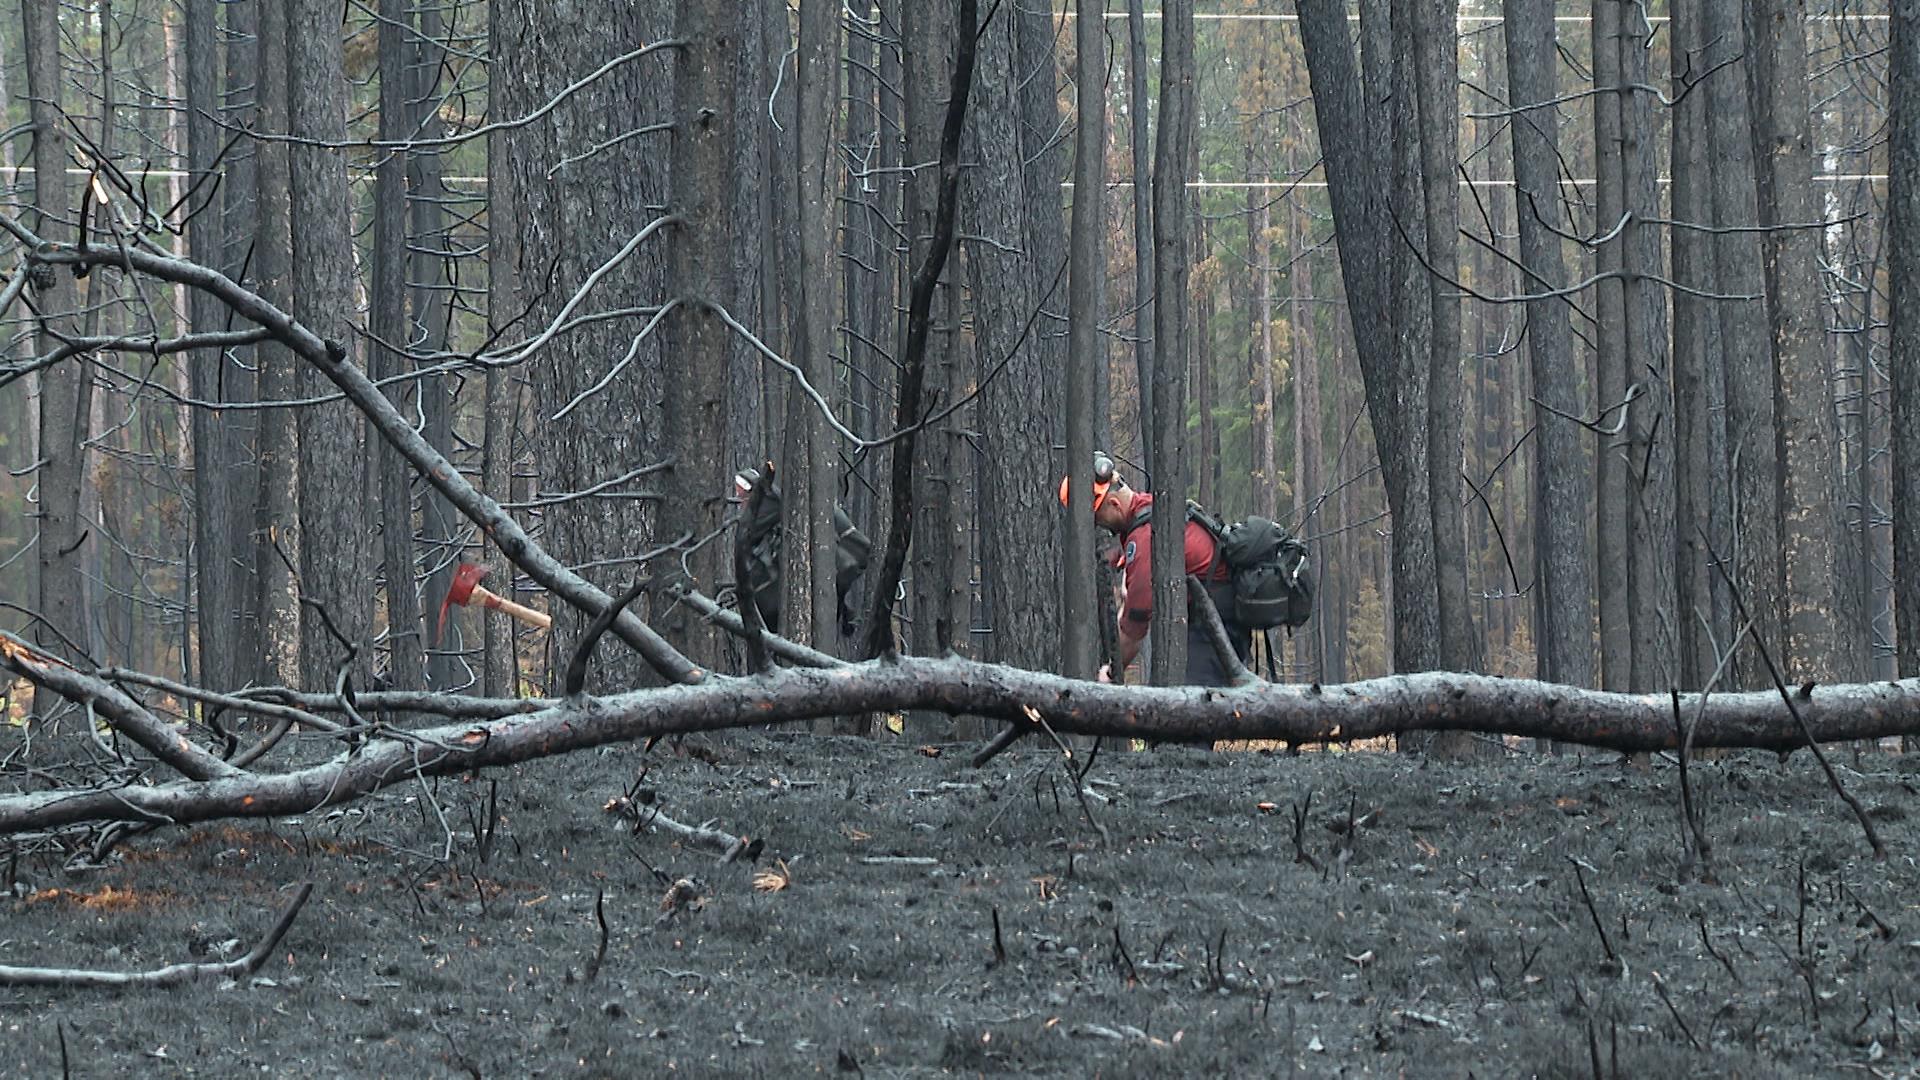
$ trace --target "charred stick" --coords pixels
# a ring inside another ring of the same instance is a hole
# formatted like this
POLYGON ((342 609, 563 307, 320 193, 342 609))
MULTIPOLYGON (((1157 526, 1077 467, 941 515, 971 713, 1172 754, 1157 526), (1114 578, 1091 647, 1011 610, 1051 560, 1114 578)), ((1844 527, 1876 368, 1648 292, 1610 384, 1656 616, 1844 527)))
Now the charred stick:
POLYGON ((1722 965, 1736 984, 1740 983, 1739 977, 1728 959, 1717 951, 1712 945, 1703 914, 1696 912, 1695 917, 1703 945, 1710 956, 1722 965))
POLYGON ((613 600, 595 616, 585 629, 568 663, 563 684, 565 697, 574 698, 584 690, 588 664, 600 637, 613 626, 622 610, 642 593, 650 582, 650 577, 643 573, 618 597, 613 600))
POLYGON ((1003 941, 1001 924, 997 905, 990 909, 993 933, 992 943, 993 955, 990 967, 996 967, 1006 963, 1007 955, 1003 941))
POLYGON ((1204 627, 1209 641, 1234 685, 1246 685, 1260 681, 1245 665, 1233 647, 1217 609, 1204 586, 1195 575, 1189 574, 1187 578, 1189 605, 1204 627))
MULTIPOLYGON (((1868 840, 1875 859, 1886 859, 1886 850, 1864 808, 1842 782, 1827 759, 1796 701, 1796 695, 1789 692, 1771 654, 1759 634, 1752 636, 1770 677, 1810 750, 1835 791, 1854 813, 1868 840)), ((1726 566, 1720 559, 1702 529, 1701 536, 1708 549, 1709 556, 1728 586, 1742 620, 1750 623, 1752 618, 1745 605, 1743 596, 1726 566)), ((1811 701, 1814 683, 1808 682, 1799 687, 1799 700, 1811 701)))
POLYGON ((181 963, 146 972, 111 972, 95 970, 0 966, 0 985, 130 989, 166 988, 199 978, 235 979, 257 972, 287 932, 313 890, 313 882, 303 882, 265 937, 245 955, 232 961, 213 963, 181 963))
POLYGON ((1652 981, 1658 995, 1690 1043, 1696 1051, 1703 1051, 1704 1049, 1672 1001, 1666 988, 1665 980, 1655 973, 1652 981))
POLYGON ((1710 857, 1710 848, 1693 805, 1688 768, 1692 729, 1682 721, 1679 691, 1670 689, 1674 722, 1679 743, 1678 760, 1679 784, 1685 836, 1689 839, 1691 856, 1696 857, 1704 864, 1710 857))
POLYGON ((1586 882, 1579 861, 1568 855, 1568 860, 1574 867, 1580 892, 1602 944, 1606 959, 1613 963, 1618 963, 1618 959, 1609 940, 1586 882))
POLYGON ((1117 972, 1123 962, 1127 970, 1130 983, 1137 985, 1140 981, 1137 970, 1122 940, 1118 925, 1113 928, 1113 952, 1112 963, 1117 972))
POLYGON ((596 979, 601 969, 608 947, 609 930, 604 911, 604 887, 596 889, 596 896, 594 912, 598 927, 598 941, 595 955, 586 968, 584 975, 584 982, 591 983, 596 979))

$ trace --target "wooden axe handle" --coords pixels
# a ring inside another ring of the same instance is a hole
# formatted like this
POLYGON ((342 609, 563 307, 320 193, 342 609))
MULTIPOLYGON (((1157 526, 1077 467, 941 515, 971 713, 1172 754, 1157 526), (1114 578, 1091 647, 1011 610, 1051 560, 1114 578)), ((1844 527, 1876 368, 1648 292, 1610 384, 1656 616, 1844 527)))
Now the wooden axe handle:
POLYGON ((492 592, 479 585, 474 585, 469 602, 477 601, 484 607, 501 611, 522 622, 543 629, 550 629, 552 620, 548 614, 521 605, 492 592))

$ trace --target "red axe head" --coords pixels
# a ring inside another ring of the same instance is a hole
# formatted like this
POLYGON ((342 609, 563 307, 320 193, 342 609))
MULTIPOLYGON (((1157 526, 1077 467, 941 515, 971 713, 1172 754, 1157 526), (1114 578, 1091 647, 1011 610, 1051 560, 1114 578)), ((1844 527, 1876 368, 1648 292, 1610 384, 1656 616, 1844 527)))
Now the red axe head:
POLYGON ((488 571, 486 566, 479 564, 462 563, 457 566, 447 593, 440 606, 435 638, 437 644, 443 632, 449 606, 454 605, 466 606, 475 587, 488 571))

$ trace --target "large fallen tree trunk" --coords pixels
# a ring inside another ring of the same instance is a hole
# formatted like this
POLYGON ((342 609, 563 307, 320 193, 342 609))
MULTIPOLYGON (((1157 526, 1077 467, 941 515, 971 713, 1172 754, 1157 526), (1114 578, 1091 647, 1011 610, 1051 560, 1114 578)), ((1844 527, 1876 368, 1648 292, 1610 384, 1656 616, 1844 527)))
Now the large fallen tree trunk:
MULTIPOLYGON (((1677 749, 1683 723, 1693 726, 1692 746, 1790 751, 1807 745, 1785 701, 1777 693, 1635 695, 1585 690, 1534 681, 1444 673, 1398 676, 1332 686, 1257 683, 1229 690, 1113 686, 966 660, 903 657, 822 669, 781 669, 753 678, 710 677, 701 683, 545 702, 531 712, 405 731, 376 727, 366 745, 324 763, 280 774, 249 774, 155 785, 35 792, 0 798, 0 835, 99 819, 181 824, 217 818, 295 815, 354 800, 405 780, 504 765, 653 736, 765 725, 873 711, 928 710, 993 717, 1059 733, 1127 737, 1151 741, 1278 740, 1296 744, 1361 740, 1413 731, 1460 730, 1548 739, 1627 751, 1677 749)), ((1794 703, 1821 742, 1861 740, 1920 732, 1920 682, 1909 681, 1803 688, 1794 703)), ((30 678, 44 674, 31 655, 6 653, 5 665, 30 678)))

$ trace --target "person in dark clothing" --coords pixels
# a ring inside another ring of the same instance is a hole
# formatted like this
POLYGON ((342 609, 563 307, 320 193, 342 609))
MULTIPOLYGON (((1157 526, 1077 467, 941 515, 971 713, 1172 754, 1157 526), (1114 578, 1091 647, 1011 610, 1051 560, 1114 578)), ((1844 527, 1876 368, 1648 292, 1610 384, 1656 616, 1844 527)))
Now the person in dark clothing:
MULTIPOLYGON (((1092 504, 1095 523, 1121 538, 1115 566, 1123 572, 1124 588, 1118 618, 1119 672, 1103 665, 1097 677, 1102 682, 1116 681, 1141 650, 1152 618, 1151 551, 1154 532, 1152 495, 1131 490, 1104 453, 1096 456, 1092 504)), ((1235 621, 1229 572, 1211 532, 1182 513, 1185 572, 1201 581, 1221 618, 1231 645, 1244 664, 1252 654, 1252 632, 1235 621)), ((1185 684, 1226 688, 1232 681, 1203 623, 1197 618, 1189 619, 1185 684)), ((1058 493, 1063 506, 1067 503, 1070 479, 1063 477, 1058 493)))
MULTIPOLYGON (((782 498, 777 483, 770 483, 761 498, 758 513, 743 523, 749 552, 746 591, 753 596, 767 630, 779 634, 782 614, 781 559, 783 536, 782 498)), ((835 582, 838 620, 842 636, 851 637, 855 628, 850 597, 855 584, 870 563, 871 540, 853 524, 845 510, 836 504, 832 513, 836 537, 836 565, 835 582)), ((760 475, 756 469, 746 469, 735 475, 735 500, 744 502, 760 475)))

